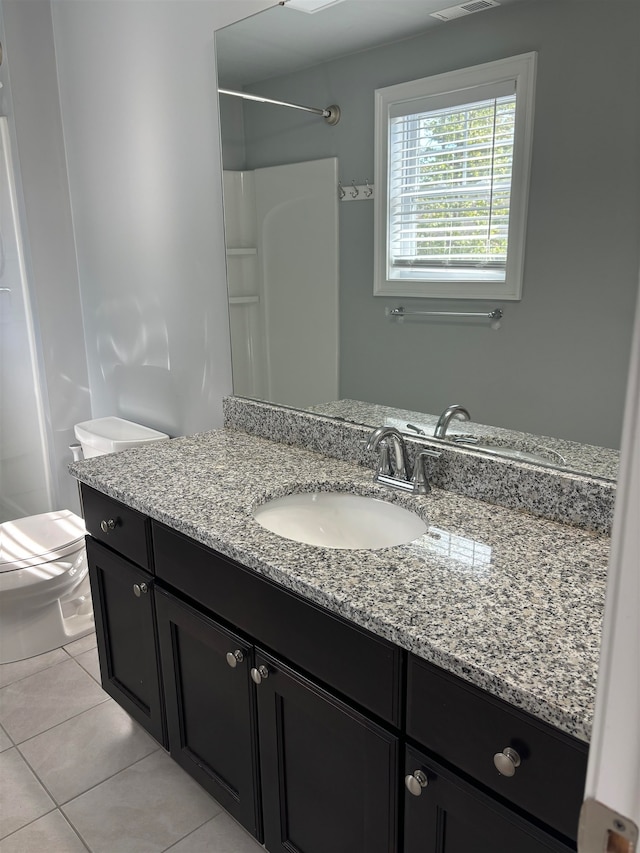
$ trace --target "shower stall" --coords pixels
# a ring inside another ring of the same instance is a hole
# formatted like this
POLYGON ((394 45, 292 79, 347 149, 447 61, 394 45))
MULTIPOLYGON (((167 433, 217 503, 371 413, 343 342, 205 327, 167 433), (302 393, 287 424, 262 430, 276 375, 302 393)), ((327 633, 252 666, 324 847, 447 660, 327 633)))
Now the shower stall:
POLYGON ((224 201, 234 393, 300 408, 338 398, 339 364, 338 181, 338 162, 335 157, 319 160, 241 171, 224 171, 224 201))
POLYGON ((25 252, 21 234, 15 173, 12 159, 9 127, 7 117, 0 117, 0 522, 50 511, 52 507, 51 471, 47 448, 45 411, 38 365, 34 321, 29 302, 25 252))

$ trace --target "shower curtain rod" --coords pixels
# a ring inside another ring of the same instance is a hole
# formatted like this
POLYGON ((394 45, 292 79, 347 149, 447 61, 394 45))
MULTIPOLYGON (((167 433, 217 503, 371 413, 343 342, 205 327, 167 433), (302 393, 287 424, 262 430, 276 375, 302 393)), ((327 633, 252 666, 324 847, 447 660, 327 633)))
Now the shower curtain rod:
POLYGON ((338 105, 333 104, 324 109, 305 106, 272 99, 239 91, 218 88, 219 93, 241 98, 243 99, 282 106, 309 112, 324 117, 327 123, 332 126, 337 124, 340 119, 340 109, 338 105))

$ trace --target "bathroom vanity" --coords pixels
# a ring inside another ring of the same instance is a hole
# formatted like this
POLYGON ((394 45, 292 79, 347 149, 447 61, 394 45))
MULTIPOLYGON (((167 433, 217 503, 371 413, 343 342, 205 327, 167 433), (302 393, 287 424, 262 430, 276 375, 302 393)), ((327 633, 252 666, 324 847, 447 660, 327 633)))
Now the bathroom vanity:
POLYGON ((71 469, 81 485, 103 686, 208 791, 271 852, 328 853, 536 853, 572 850, 584 785, 608 553, 608 538, 436 489, 424 498, 396 493, 371 484, 371 472, 355 465, 227 429, 76 464, 71 469), (412 543, 376 551, 324 549, 285 540, 259 526, 251 511, 270 498, 294 492, 330 489, 375 496, 415 510, 427 523, 427 533, 412 543))

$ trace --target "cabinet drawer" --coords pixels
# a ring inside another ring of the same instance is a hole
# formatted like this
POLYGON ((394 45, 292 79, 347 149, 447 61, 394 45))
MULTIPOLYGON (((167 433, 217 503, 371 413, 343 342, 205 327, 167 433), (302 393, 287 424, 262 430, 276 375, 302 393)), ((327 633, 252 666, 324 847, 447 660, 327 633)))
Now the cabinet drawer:
POLYGON ((81 483, 81 491, 86 529, 90 535, 144 568, 151 571, 150 522, 147 516, 81 483))
POLYGON ((564 844, 476 787, 462 780, 459 776, 412 748, 407 748, 405 768, 405 821, 404 853, 424 853, 429 850, 445 853, 570 853, 576 848, 564 844), (420 775, 419 785, 408 786, 420 775))
POLYGON ((170 529, 153 521, 153 550, 157 577, 169 584, 279 655, 395 726, 400 726, 402 653, 399 648, 303 599, 251 571, 170 529))
POLYGON ((575 840, 585 781, 588 750, 586 745, 523 712, 410 654, 408 672, 407 734, 417 742, 453 764, 469 775, 569 838, 575 840), (494 764, 494 755, 503 751, 507 746, 516 751, 522 761, 511 777, 500 775, 494 764))

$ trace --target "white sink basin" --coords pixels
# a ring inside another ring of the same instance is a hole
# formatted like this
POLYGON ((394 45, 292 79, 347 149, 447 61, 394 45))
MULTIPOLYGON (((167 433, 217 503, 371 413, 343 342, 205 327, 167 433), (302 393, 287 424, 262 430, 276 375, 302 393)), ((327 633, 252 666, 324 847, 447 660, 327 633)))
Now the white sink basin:
POLYGON ((418 515, 399 506, 376 498, 355 495, 343 492, 311 492, 293 494, 272 500, 256 508, 253 513, 256 520, 265 528, 285 538, 299 542, 334 549, 380 549, 410 542, 426 532, 427 527, 418 515))

